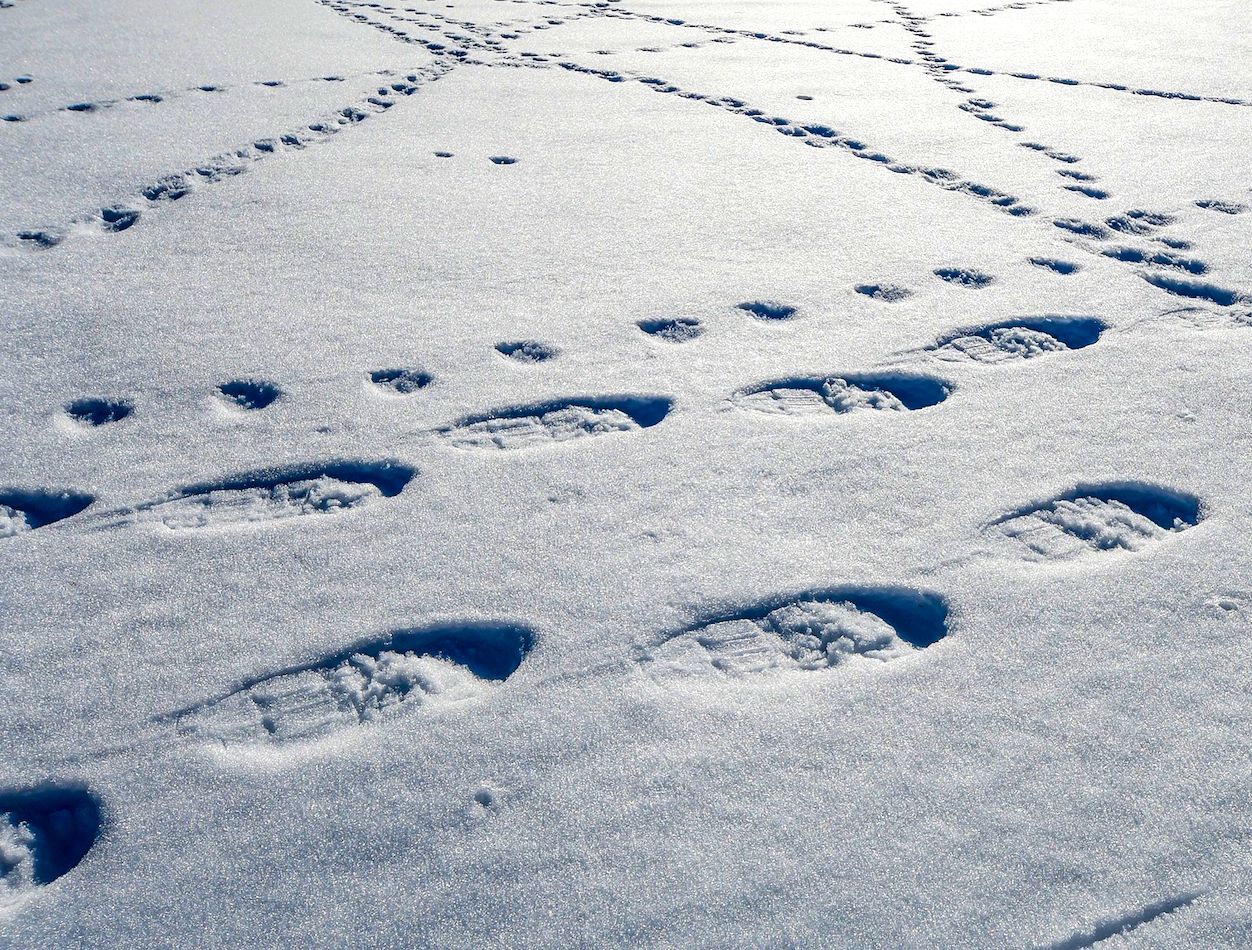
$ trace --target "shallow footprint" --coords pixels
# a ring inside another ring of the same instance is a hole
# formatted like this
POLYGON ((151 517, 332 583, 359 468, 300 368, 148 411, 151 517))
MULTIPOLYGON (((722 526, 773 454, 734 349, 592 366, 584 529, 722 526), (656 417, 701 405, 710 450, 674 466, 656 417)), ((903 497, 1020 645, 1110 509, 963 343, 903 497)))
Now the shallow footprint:
POLYGON ((538 340, 521 340, 519 341, 508 341, 497 343, 494 348, 502 355, 516 362, 527 364, 535 364, 548 361, 557 357, 560 351, 555 347, 538 340))
POLYGON ((1140 483, 1111 483, 1100 485, 1080 485, 1072 491, 1041 504, 1029 506, 1004 515, 989 526, 989 531, 1010 543, 1017 554, 1031 560, 1067 560, 1094 553, 1114 550, 1139 551, 1174 534, 1195 526, 1202 519, 1198 498, 1185 493, 1140 483))
POLYGON ((457 448, 469 449, 512 450, 619 432, 633 431, 657 425, 667 416, 673 401, 664 397, 642 396, 576 398, 564 401, 501 408, 487 413, 466 417, 438 433, 457 448))
POLYGON ((665 638, 642 652, 639 661, 647 673, 659 683, 674 684, 693 678, 732 678, 783 671, 821 671, 851 663, 885 663, 909 656, 947 636, 947 605, 943 598, 931 592, 889 587, 846 587, 767 602, 745 611, 718 616, 665 638))
POLYGON ((945 282, 973 289, 981 289, 985 288, 994 282, 994 277, 974 270, 947 267, 934 270, 934 275, 945 282))
POLYGON ((794 416, 840 414, 862 409, 905 412, 929 407, 944 401, 951 392, 951 385, 930 377, 901 374, 845 374, 831 377, 798 377, 753 385, 730 397, 735 406, 764 413, 794 416))
POLYGON ((534 644, 531 630, 516 625, 470 623, 401 631, 301 666, 291 667, 245 683, 227 695, 172 714, 181 734, 228 745, 251 744, 284 744, 323 738, 342 729, 384 719, 404 706, 444 705, 477 697, 514 673, 534 644))
POLYGON ((393 368, 372 371, 369 375, 370 381, 373 385, 387 394, 397 396, 409 395, 430 386, 434 378, 428 373, 418 368, 393 368))
POLYGON ((416 474, 415 469, 397 462, 369 462, 341 461, 279 469, 264 470, 184 488, 172 497, 148 502, 121 514, 120 522, 158 523, 174 530, 245 527, 306 516, 337 514, 398 495, 416 474))
POLYGON ((34 895, 41 888, 73 870, 82 860, 98 838, 102 823, 100 806, 96 798, 83 788, 63 785, 47 785, 28 789, 0 790, 0 912, 15 907, 34 895))
POLYGON ((643 333, 666 342, 677 343, 687 342, 701 336, 705 331, 701 321, 695 318, 681 317, 679 318, 668 318, 646 319, 638 321, 637 325, 643 333))
POLYGON ((941 338, 929 348, 938 358, 947 361, 969 361, 987 364, 1027 360, 1053 353, 1084 348, 1097 342, 1107 326, 1102 321, 1091 317, 1048 316, 1010 320, 975 328, 959 330, 941 338))

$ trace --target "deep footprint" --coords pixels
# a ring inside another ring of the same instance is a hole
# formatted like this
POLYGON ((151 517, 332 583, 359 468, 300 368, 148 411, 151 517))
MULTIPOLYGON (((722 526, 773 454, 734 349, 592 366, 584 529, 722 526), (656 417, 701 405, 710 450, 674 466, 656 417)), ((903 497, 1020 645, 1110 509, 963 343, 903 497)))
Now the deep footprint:
POLYGON ((1048 270, 1058 274, 1067 275, 1073 274, 1079 270, 1079 265, 1073 263, 1058 259, 1038 257, 1033 257, 1028 260, 1033 265, 1048 270))
POLYGON ((126 401, 97 398, 82 398, 69 402, 65 408, 66 414, 75 422, 84 427, 97 427, 121 421, 133 413, 133 406, 126 401))
POLYGON ((102 823, 101 810, 97 799, 85 789, 72 786, 49 785, 29 789, 0 791, 0 911, 14 907, 35 894, 37 890, 70 872, 81 862, 98 838, 102 823))
POLYGON ((655 426, 667 416, 673 401, 664 397, 642 396, 576 398, 564 401, 502 408, 491 412, 467 417, 440 431, 440 435, 459 449, 513 450, 620 432, 634 431, 655 426))
POLYGON ((947 603, 933 592, 887 587, 847 587, 765 602, 745 611, 716 616, 668 637, 643 651, 639 662, 655 681, 671 685, 692 678, 730 678, 785 671, 823 671, 849 663, 885 663, 911 655, 947 636, 947 603))
POLYGON ((258 471, 215 482, 186 487, 172 497, 143 504, 123 514, 122 520, 161 524, 175 530, 246 527, 311 515, 331 515, 362 507, 399 494, 417 473, 415 469, 397 462, 338 461, 328 463, 258 471))
POLYGON ((0 540, 24 533, 69 518, 81 512, 93 503, 94 497, 89 494, 72 490, 26 489, 0 489, 0 540))
POLYGON ((895 285, 863 284, 855 287, 857 293, 882 302, 898 302, 912 296, 912 290, 895 285))
POLYGON ((1047 317, 1010 320, 978 328, 960 330, 941 338, 930 348, 938 358, 949 361, 969 361, 987 364, 1033 359, 1051 353, 1084 348, 1097 342, 1107 326, 1101 321, 1090 317, 1047 317))
POLYGON ((1097 552, 1116 550, 1138 551, 1199 523, 1201 516, 1199 499, 1185 493, 1140 483, 1078 485, 1074 490, 1042 504, 1032 505, 1007 514, 993 522, 989 530, 1010 542, 1018 554, 1032 560, 1066 560, 1097 552))
POLYGON ((688 342, 702 335, 705 331, 701 322, 697 318, 679 318, 665 319, 661 318, 639 320, 637 324, 641 331, 650 336, 667 342, 676 343, 688 342))
POLYGON ((254 411, 266 408, 274 403, 281 394, 281 389, 275 384, 262 380, 241 379, 227 382, 217 386, 219 395, 228 408, 243 411, 254 411))
POLYGON ((530 629, 508 624, 461 624, 397 631, 382 639, 362 644, 308 664, 288 668, 245 683, 230 694, 173 714, 179 733, 225 745, 282 744, 323 738, 348 727, 376 722, 395 714, 402 707, 446 705, 480 696, 517 670, 534 643, 530 629))
POLYGON ((951 394, 951 385, 930 377, 899 374, 845 374, 831 377, 799 377, 758 384, 736 393, 731 401, 739 407, 769 414, 800 416, 839 414, 861 409, 903 412, 927 408, 945 400, 951 394))

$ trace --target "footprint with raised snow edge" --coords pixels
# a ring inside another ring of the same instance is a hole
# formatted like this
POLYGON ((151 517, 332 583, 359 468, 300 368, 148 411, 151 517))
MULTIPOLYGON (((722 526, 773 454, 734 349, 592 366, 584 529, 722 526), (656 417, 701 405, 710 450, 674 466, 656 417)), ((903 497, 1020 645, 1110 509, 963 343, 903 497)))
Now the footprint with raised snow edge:
POLYGON ((1098 552, 1116 551, 1137 552, 1198 524, 1203 516, 1199 499, 1187 493, 1144 483, 1127 481, 1095 484, 1079 484, 1072 490, 1042 503, 1033 503, 999 517, 986 528, 998 541, 1006 542, 1017 555, 1030 560, 1070 560, 1098 552))
POLYGON ((272 405, 282 394, 282 390, 275 384, 265 380, 255 379, 237 379, 220 384, 217 388, 217 393, 224 406, 230 410, 240 412, 259 411, 272 405))
POLYGON ((94 428, 118 422, 130 416, 133 411, 133 405, 127 401, 113 399, 88 397, 73 400, 65 405, 65 414, 76 424, 84 428, 94 428))
POLYGON ((466 417, 438 431, 438 435, 457 448, 468 449, 511 450, 615 433, 635 431, 657 425, 669 414, 673 403, 668 397, 628 395, 617 396, 578 397, 542 403, 506 407, 466 417))
POLYGON ((1085 348, 1097 342, 1108 326, 1095 317, 1075 316, 1042 316, 1017 318, 977 327, 961 329, 943 336, 926 349, 937 358, 946 361, 968 361, 987 364, 1027 360, 1054 353, 1085 348))
POLYGON ((556 347, 538 340, 517 340, 497 343, 494 348, 501 355, 515 362, 525 364, 536 364, 549 361, 557 357, 560 352, 556 347))
POLYGON ((756 384, 745 388, 732 395, 731 402, 738 407, 769 414, 795 416, 842 414, 861 409, 903 412, 928 408, 946 400, 953 390, 953 386, 945 381, 926 376, 897 373, 867 373, 808 377, 795 377, 756 384))
POLYGON ((911 656, 948 636, 947 601, 935 592, 900 587, 846 586, 771 599, 747 609, 715 614, 690 627, 666 636, 641 651, 637 661, 654 681, 668 686, 700 678, 736 678, 789 671, 811 673, 848 665, 885 663, 911 656))
POLYGON ((322 739, 346 728, 388 719, 403 709, 450 705, 483 696, 517 670, 535 643, 531 629, 515 624, 467 622, 400 630, 331 655, 251 679, 222 696, 186 708, 161 718, 175 723, 179 734, 224 745, 278 745, 322 739))
POLYGON ((67 489, 40 489, 0 488, 0 539, 8 538, 64 520, 82 512, 94 502, 94 496, 88 493, 67 489))
POLYGON ((102 812, 98 799, 83 787, 63 784, 46 784, 30 788, 0 790, 0 919, 36 895, 41 888, 64 876, 78 866, 98 839, 102 825, 102 812))
POLYGON ((109 527, 130 523, 156 523, 173 530, 250 527, 305 516, 338 514, 399 495, 418 472, 413 467, 391 460, 372 462, 347 460, 265 469, 185 487, 168 496, 105 515, 109 527))
POLYGON ((642 332, 651 337, 670 343, 684 343, 695 339, 705 333, 705 328, 699 319, 690 317, 679 317, 677 318, 660 318, 639 320, 636 324, 642 332))
POLYGON ((433 378, 429 373, 417 368, 392 368, 376 370, 369 373, 370 383, 384 394, 391 396, 407 396, 426 388, 434 382, 433 378))

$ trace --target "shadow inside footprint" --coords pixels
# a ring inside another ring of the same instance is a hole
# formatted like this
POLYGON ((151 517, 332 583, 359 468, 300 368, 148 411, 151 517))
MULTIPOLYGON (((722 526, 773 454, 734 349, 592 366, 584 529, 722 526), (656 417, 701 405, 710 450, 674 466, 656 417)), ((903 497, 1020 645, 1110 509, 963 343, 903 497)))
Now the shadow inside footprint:
POLYGON ((97 427, 117 422, 130 416, 133 411, 133 406, 125 401, 100 398, 81 398, 72 401, 66 405, 65 412, 74 421, 86 427, 97 427))

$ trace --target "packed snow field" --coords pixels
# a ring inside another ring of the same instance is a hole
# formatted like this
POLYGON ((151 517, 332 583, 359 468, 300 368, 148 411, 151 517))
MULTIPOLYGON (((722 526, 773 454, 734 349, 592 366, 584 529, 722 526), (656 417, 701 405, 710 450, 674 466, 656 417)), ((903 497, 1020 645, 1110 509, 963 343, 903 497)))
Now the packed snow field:
POLYGON ((739 0, 225 0, 199 7, 143 0, 0 0, 0 285, 4 320, 0 476, 0 946, 511 946, 1238 947, 1252 945, 1252 667, 1252 257, 1252 9, 1239 0, 739 0))

